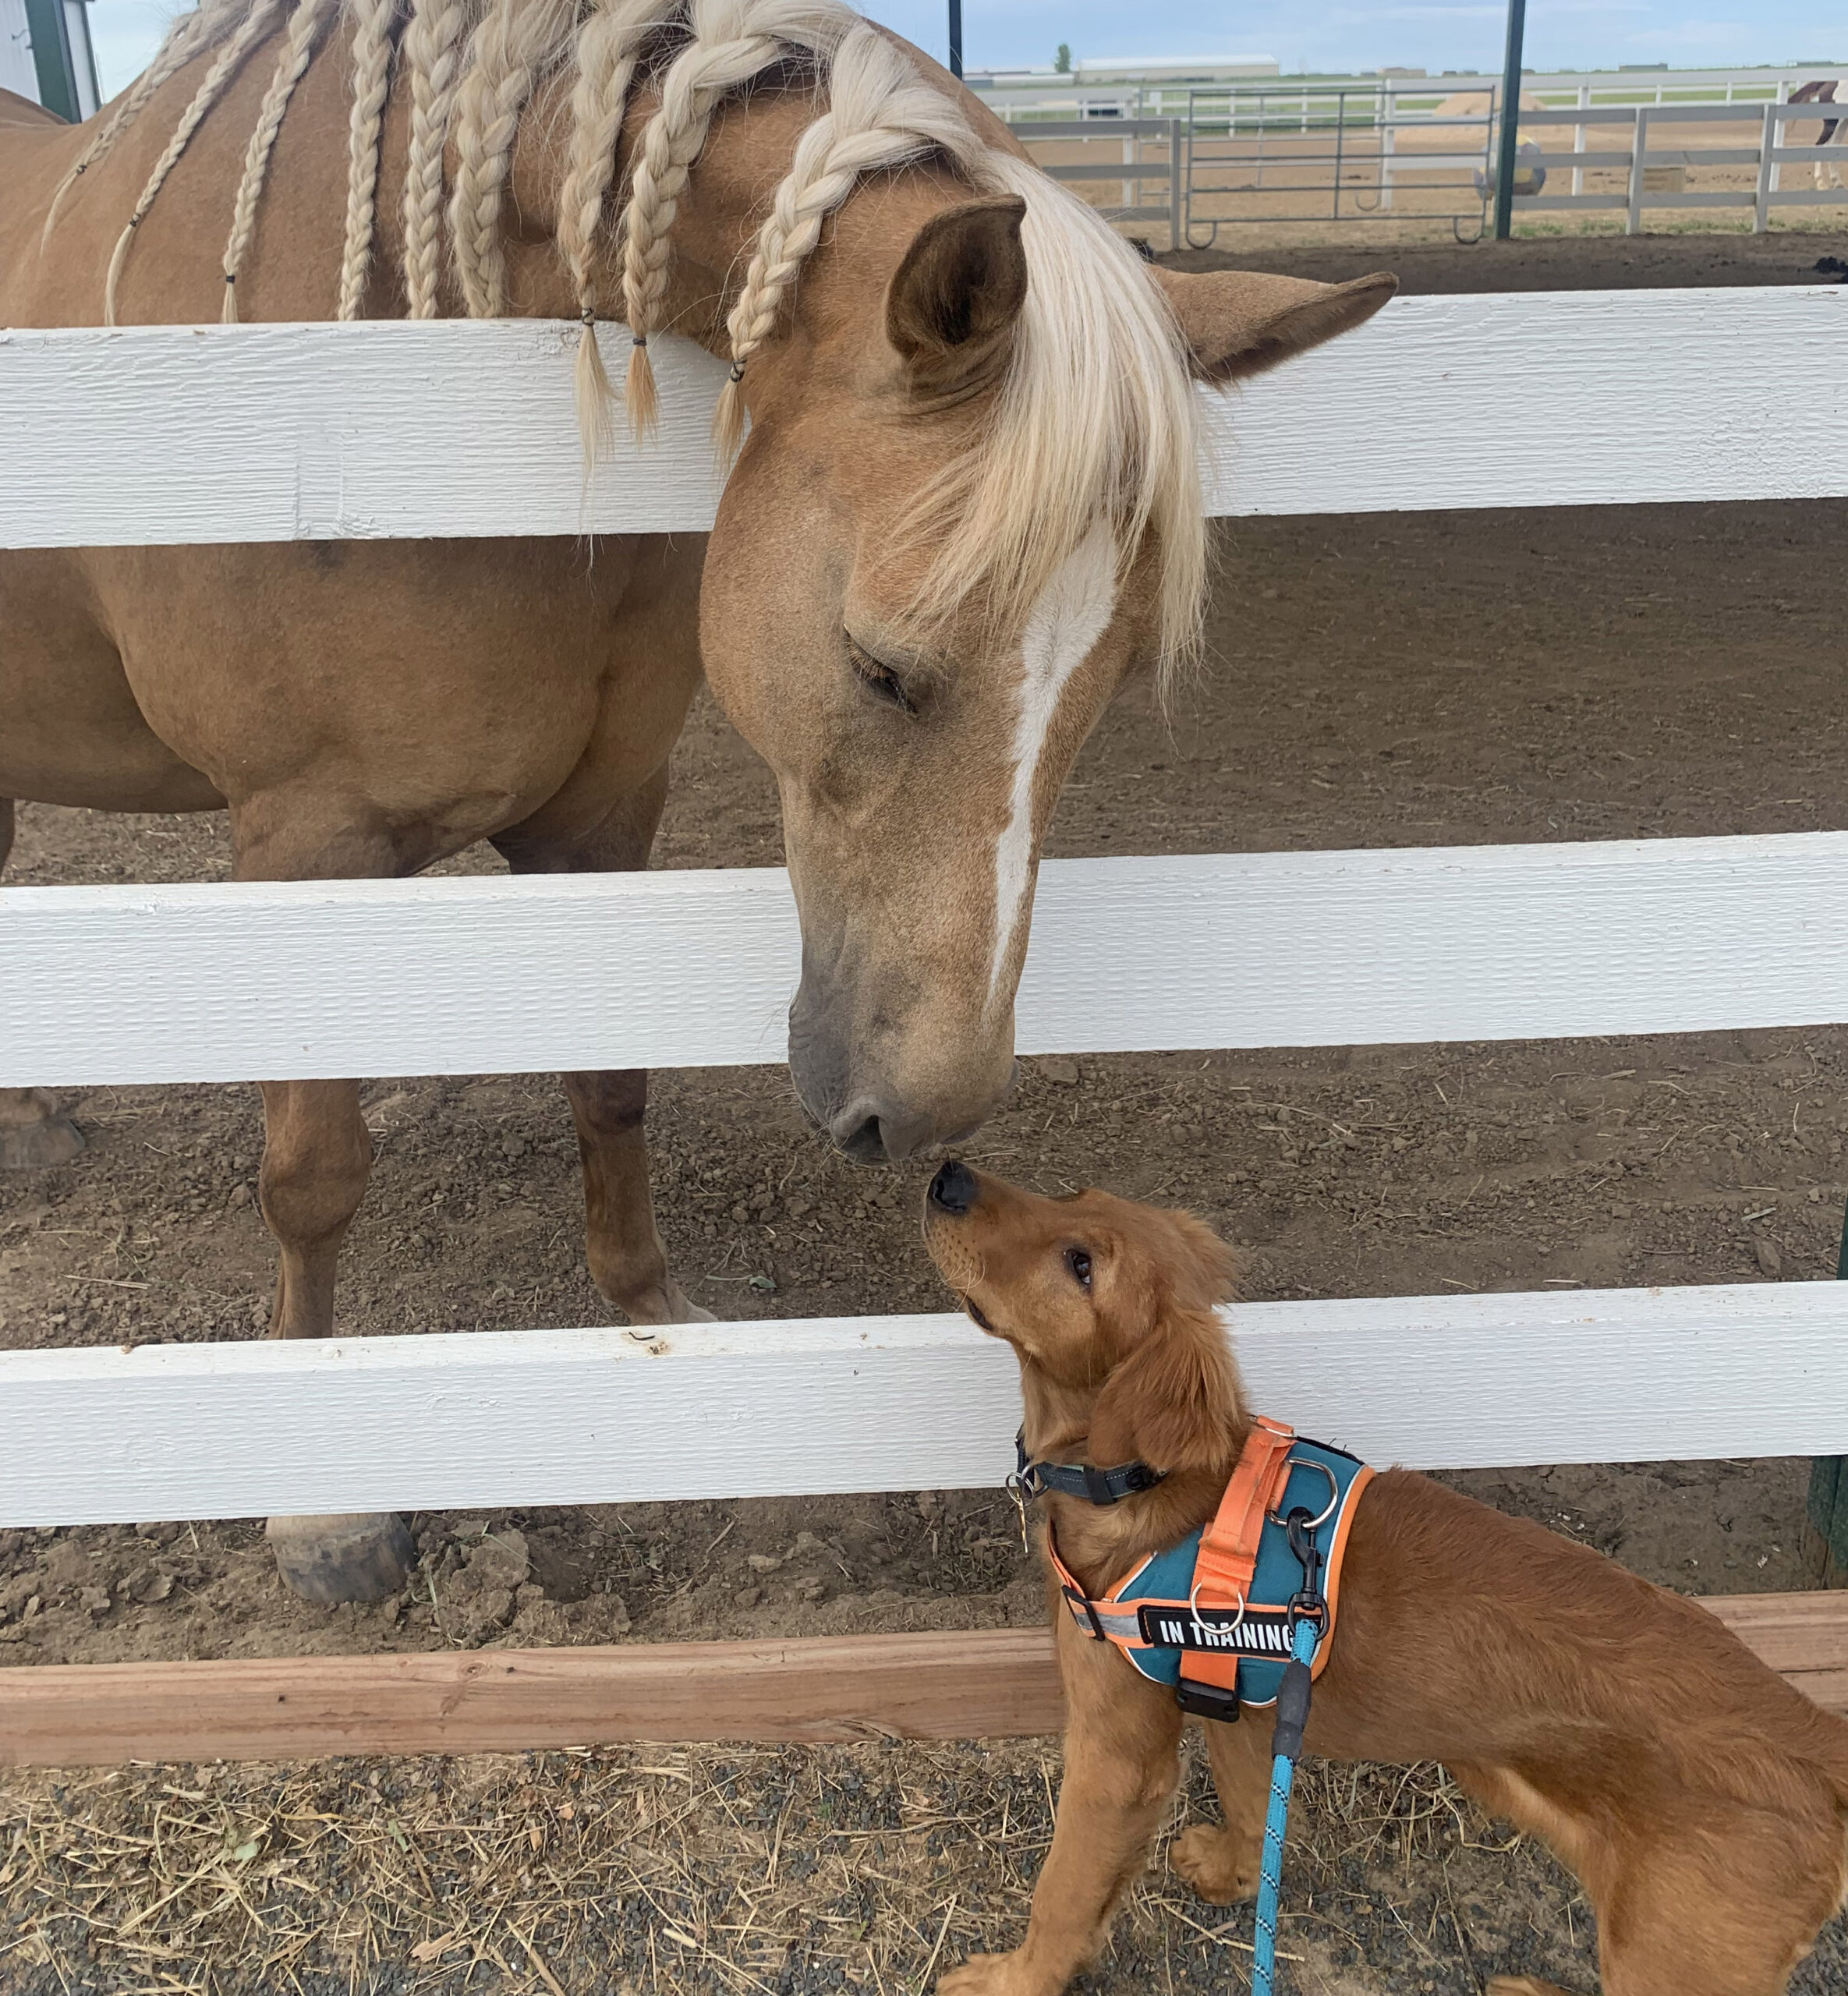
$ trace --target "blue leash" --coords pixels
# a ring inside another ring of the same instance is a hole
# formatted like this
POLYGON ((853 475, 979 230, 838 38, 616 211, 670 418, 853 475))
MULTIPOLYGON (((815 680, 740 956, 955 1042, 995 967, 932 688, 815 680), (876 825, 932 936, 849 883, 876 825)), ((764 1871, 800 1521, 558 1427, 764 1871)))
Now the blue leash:
POLYGON ((1276 1700, 1276 1717, 1273 1743, 1273 1761, 1255 1916, 1251 1996, 1272 1996, 1282 1859, 1295 1764, 1301 1751, 1310 1700, 1312 1663, 1320 1639, 1319 1625, 1312 1616, 1304 1615, 1295 1624, 1292 1640, 1292 1660, 1284 1670, 1276 1700))

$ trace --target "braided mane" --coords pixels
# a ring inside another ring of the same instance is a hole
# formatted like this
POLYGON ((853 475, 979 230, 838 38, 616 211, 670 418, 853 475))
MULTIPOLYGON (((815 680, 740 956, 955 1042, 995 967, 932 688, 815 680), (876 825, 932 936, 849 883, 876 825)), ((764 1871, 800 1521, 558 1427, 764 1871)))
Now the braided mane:
POLYGON ((621 231, 621 314, 633 338, 625 399, 638 433, 651 426, 657 396, 647 349, 669 288, 674 223, 718 106, 766 71, 805 65, 815 75, 818 107, 768 205, 724 323, 732 371, 715 417, 715 436, 728 454, 744 434, 741 379, 750 357, 775 335, 787 299, 826 223, 865 176, 926 157, 947 163, 975 190, 1022 197, 1028 284, 1011 359, 981 444, 945 465, 919 499, 910 529, 931 554, 916 608, 929 621, 980 595, 996 619, 1014 625, 1100 518, 1110 525, 1123 568, 1152 538, 1160 576, 1159 652, 1167 665, 1195 643, 1205 568, 1194 398, 1186 354, 1165 303, 1128 248, 1096 213, 1015 155, 991 147, 905 50, 838 0, 203 0, 174 22, 147 72, 107 115, 51 199, 45 239, 76 178, 104 159, 158 89, 190 63, 211 58, 118 239, 104 285, 107 324, 136 231, 196 130, 259 47, 274 41, 274 65, 228 221, 224 318, 235 320, 235 282, 257 230, 270 161, 292 95, 321 43, 345 21, 351 29, 348 208, 334 312, 359 317, 373 258, 381 131, 392 89, 409 90, 411 135, 401 204, 409 316, 437 317, 445 243, 466 313, 494 317, 508 310, 502 213, 519 122, 539 87, 557 76, 572 82, 555 233, 583 321, 577 382, 587 451, 593 451, 611 395, 597 344, 596 250, 612 226, 621 231), (626 188, 616 186, 616 145, 638 77, 660 98, 637 143, 626 188), (452 143, 458 168, 445 203, 444 150, 452 143))

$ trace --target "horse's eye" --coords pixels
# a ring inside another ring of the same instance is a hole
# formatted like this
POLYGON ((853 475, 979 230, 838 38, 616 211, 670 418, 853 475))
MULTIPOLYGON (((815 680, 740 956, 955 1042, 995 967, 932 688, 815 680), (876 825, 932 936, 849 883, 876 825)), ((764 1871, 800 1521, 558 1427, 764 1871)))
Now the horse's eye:
POLYGON ((850 662, 857 678, 874 695, 908 714, 915 712, 915 706, 897 674, 867 653, 849 636, 847 644, 850 662))
POLYGON ((1089 1290, 1091 1286, 1092 1270, 1092 1258, 1085 1250, 1071 1247, 1065 1251, 1064 1259, 1070 1272, 1082 1288, 1089 1290))

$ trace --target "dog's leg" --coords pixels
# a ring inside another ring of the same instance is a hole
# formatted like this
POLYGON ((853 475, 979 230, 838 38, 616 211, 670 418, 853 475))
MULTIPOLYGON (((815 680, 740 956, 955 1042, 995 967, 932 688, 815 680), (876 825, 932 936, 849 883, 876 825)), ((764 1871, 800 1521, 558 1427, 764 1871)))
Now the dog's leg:
POLYGON ((1272 1727, 1268 1715, 1248 1715, 1231 1725, 1206 1722, 1205 1731, 1210 1763, 1223 1819, 1223 1827, 1202 1824, 1192 1826, 1176 1839, 1169 1853, 1169 1863, 1204 1899, 1223 1906, 1253 1897, 1257 1890, 1272 1763, 1270 1745, 1272 1727))
POLYGON ((1142 1678, 1113 1649, 1082 1636, 1061 1609, 1057 1643, 1069 1716, 1065 1739, 1065 1772, 1058 1800, 1053 1845, 1035 1889, 1027 1935, 1021 1949, 1007 1955, 977 1955, 939 1980, 939 1996, 1055 1996, 1100 1951, 1117 1899, 1142 1867, 1177 1785, 1181 1717, 1172 1690, 1142 1678))
POLYGON ((1783 1996, 1791 1974, 1841 1900, 1843 1835, 1832 1795, 1810 1810, 1779 1811, 1704 1800, 1689 1828, 1648 1822, 1646 1834, 1626 1835, 1620 1867, 1604 1890, 1591 1893, 1599 1930, 1601 1984, 1605 1996, 1783 1996))

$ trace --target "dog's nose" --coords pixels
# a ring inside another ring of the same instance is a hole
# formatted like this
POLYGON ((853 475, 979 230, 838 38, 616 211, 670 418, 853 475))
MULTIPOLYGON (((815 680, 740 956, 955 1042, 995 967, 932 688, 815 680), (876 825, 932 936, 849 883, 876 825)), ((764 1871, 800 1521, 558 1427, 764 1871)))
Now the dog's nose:
POLYGON ((932 1180, 927 1194, 931 1205, 954 1216, 965 1216, 975 1201, 978 1190, 974 1176, 961 1161, 952 1159, 942 1166, 932 1180))

